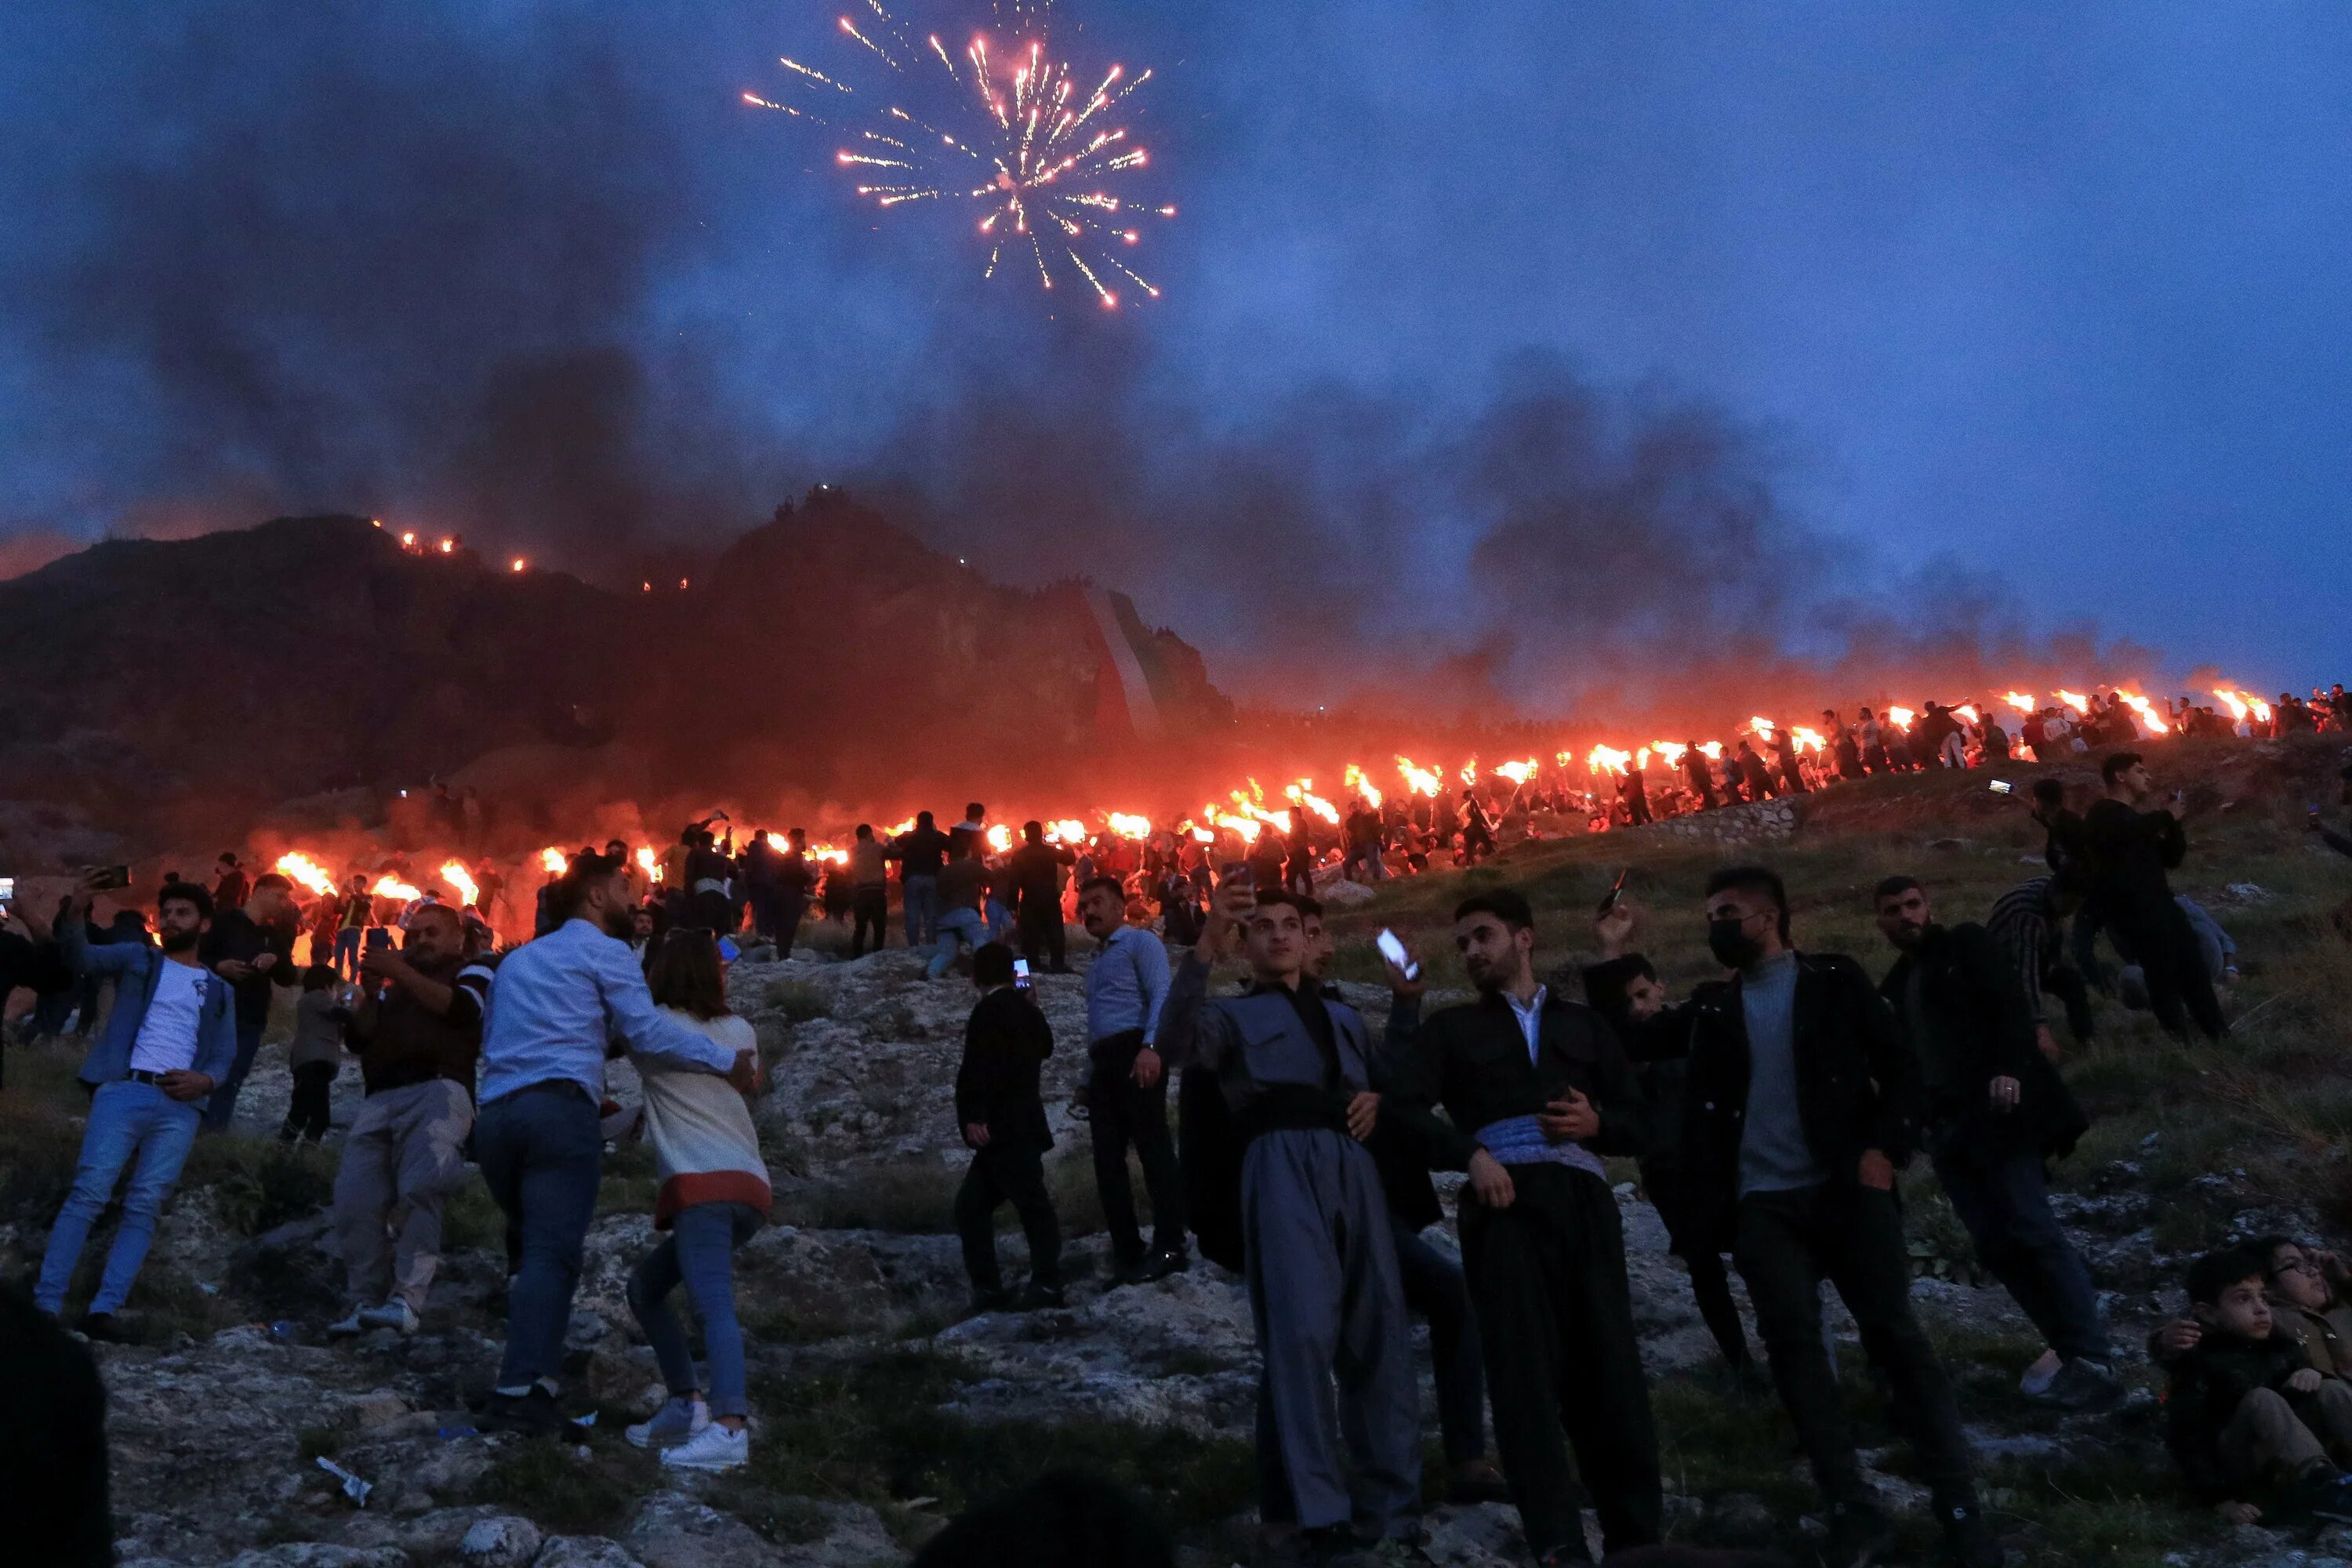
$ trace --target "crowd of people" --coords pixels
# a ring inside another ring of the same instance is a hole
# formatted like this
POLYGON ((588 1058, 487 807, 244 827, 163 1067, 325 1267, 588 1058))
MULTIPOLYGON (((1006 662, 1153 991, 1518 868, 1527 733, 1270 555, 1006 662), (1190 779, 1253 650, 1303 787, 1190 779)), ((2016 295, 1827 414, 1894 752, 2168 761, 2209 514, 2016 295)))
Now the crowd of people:
MULTIPOLYGON (((1526 899, 1493 886, 1455 906, 1451 936, 1475 999, 1429 1012, 1411 952, 1389 955, 1390 1013, 1378 1031, 1328 980, 1334 950, 1311 861, 1245 843, 1210 873, 1147 842, 1051 843, 1036 821, 1000 852, 980 804, 945 832, 926 814, 887 839, 863 826, 844 867, 853 953, 879 935, 895 865, 907 942, 977 987, 953 1102, 971 1162, 953 1206, 977 1311, 1045 1311, 1065 1304, 1061 1231, 1042 1169, 1053 1140, 1040 1075, 1056 1043, 1031 976, 1066 969, 1066 916, 1087 932, 1084 1114, 1117 1288, 1184 1271, 1193 1249, 1244 1276, 1262 1365, 1258 1414, 1261 1515, 1286 1548, 1316 1563, 1394 1562, 1419 1539, 1422 1447, 1410 1321, 1427 1321, 1450 1497, 1508 1499, 1542 1563, 1583 1562, 1588 1501, 1612 1552, 1659 1539, 1659 1459, 1606 1156, 1635 1158, 1726 1362, 1754 1374, 1724 1258, 1744 1279, 1771 1375, 1827 1504, 1829 1563, 1868 1563, 1893 1538, 1864 1478, 1822 1321, 1821 1284, 1836 1289, 1885 1384, 1957 1563, 1998 1563, 1948 1379, 1912 1310, 1896 1175, 1924 1155, 1990 1269, 2049 1347, 2021 1385, 2061 1410, 2104 1410, 2123 1395, 2090 1274, 2050 1208, 2045 1170, 2088 1126, 2057 1071, 2051 997, 2077 1041, 2091 1036, 2095 992, 2138 998, 2169 1031, 2226 1032, 2227 937, 2168 883, 2186 852, 2185 805, 2127 749, 2102 759, 2100 795, 2077 813, 2056 779, 2032 788, 2047 866, 1972 921, 1943 922, 1922 880, 1891 876, 1872 897, 1893 961, 1875 983, 1858 959, 1801 948, 1780 877, 1763 866, 1726 867, 1704 884, 1710 981, 1676 1001, 1636 942, 1638 911, 1615 896, 1592 926, 1593 963, 1543 977, 1526 899), (1423 1236, 1442 1216, 1431 1173, 1463 1172, 1459 1261, 1423 1236), (1028 1276, 1016 1291, 1003 1279, 992 1217, 1010 1202, 1027 1237, 1028 1276), (1148 1237, 1130 1184, 1132 1152, 1150 1197, 1148 1237)), ((40 1311, 61 1314, 89 1232, 121 1187, 122 1213, 80 1331, 110 1340, 192 1145, 231 1121, 277 987, 299 987, 285 1138, 320 1141, 341 1061, 357 1058, 364 1096, 341 1142, 331 1206, 347 1309, 326 1333, 414 1332, 428 1314, 446 1199, 477 1172, 508 1219, 508 1335, 483 1427, 561 1435, 563 1342, 609 1142, 641 1135, 656 1154, 657 1233, 628 1290, 669 1397, 626 1437, 677 1468, 723 1471, 747 1461, 751 1411, 730 1260, 772 1204, 749 1098, 761 1082, 756 1037, 727 1005, 724 967, 751 942, 788 951, 811 906, 835 897, 799 831, 733 846, 701 821, 647 868, 625 842, 581 850, 539 892, 532 938, 500 950, 480 911, 425 891, 391 909, 363 876, 306 908, 289 879, 224 855, 211 887, 171 877, 155 894, 154 922, 90 918, 119 878, 94 873, 55 912, 36 1024, 89 1026, 97 984, 112 995, 79 1075, 92 1097, 79 1162, 34 1286, 40 1311), (632 1108, 607 1100, 606 1061, 625 1051, 644 1088, 632 1108), (683 1288, 702 1327, 701 1363, 670 1300, 683 1288)), ((2352 1448, 2347 1270, 2281 1238, 2201 1260, 2189 1280, 2193 1315, 2158 1336, 2176 1392, 2169 1419, 2187 1477, 2245 1519, 2335 1510, 2352 1448)), ((1344 875, 1379 863, 1378 817, 1350 813, 1344 875)), ((1869 770, 1888 737, 1853 736, 1869 770)))

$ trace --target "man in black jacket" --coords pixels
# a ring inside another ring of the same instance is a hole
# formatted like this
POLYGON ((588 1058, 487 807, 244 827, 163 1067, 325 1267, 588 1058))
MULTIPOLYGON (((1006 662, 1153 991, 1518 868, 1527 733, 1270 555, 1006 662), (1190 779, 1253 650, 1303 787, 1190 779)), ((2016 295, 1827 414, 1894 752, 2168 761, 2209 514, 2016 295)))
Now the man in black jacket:
POLYGON ((300 973, 291 959, 298 923, 290 879, 272 870, 255 879, 241 908, 226 909, 214 919, 198 953, 202 963, 232 984, 235 995, 238 1049, 229 1075, 215 1090, 204 1111, 204 1127, 210 1132, 228 1129, 241 1088, 251 1068, 271 1010, 272 986, 298 984, 300 973))
POLYGON ((1049 973, 1068 973, 1061 900, 1064 868, 1075 865, 1076 854, 1067 845, 1049 845, 1045 841, 1043 823, 1033 819, 1023 825, 1024 844, 1010 856, 1006 866, 1014 891, 1016 931, 1024 958, 1034 967, 1044 957, 1049 973))
POLYGON ((1824 1561, 1832 1568, 1866 1563, 1888 1547, 1895 1533, 1863 1482, 1846 1412, 1822 1336, 1819 1284, 1829 1279, 1857 1322, 1865 1352, 1891 1384, 1893 1416, 1906 1431, 1947 1533, 1951 1561, 1967 1568, 2000 1563, 2005 1554, 1978 1510, 1969 1453, 1948 1382, 1908 1302, 1910 1270, 1894 1184, 1896 1171, 1916 1149, 1921 1131, 1921 1074, 1890 1010, 1852 958, 1798 952, 1790 944, 1787 895, 1779 875, 1758 866, 1714 872, 1705 889, 1710 952, 1738 975, 1695 992, 1683 1147, 1686 1171, 1747 1283, 1777 1387, 1832 1509, 1824 1561))
POLYGON ((2084 818, 2084 837, 2095 880, 2095 905, 2119 953, 2143 969, 2151 1009, 2169 1034, 2186 1036, 2182 1007, 2209 1038, 2218 1039, 2228 1032, 2195 931, 2175 900, 2166 874, 2181 864, 2188 846, 2179 822, 2170 809, 2139 809, 2155 793, 2154 782, 2139 753, 2121 751, 2101 764, 2106 797, 2094 804, 2084 818))
POLYGON ((1949 928, 1935 923, 1926 892, 1915 879, 1898 876, 1884 879, 1874 895, 1877 924, 1900 954, 1879 988, 1897 1016, 1923 1072, 1927 1142, 1936 1170, 1979 1255, 2061 1358, 2062 1366, 2042 1399, 2063 1409, 2096 1410, 2113 1407, 2124 1392, 2108 1367, 2111 1348, 2087 1268, 2049 1207, 2045 1160, 2064 1157, 2088 1128, 2088 1121, 2040 1047, 2023 989, 1984 928, 1969 922, 1949 928))
POLYGON ((1032 1310, 1062 1306, 1059 1226, 1042 1176, 1042 1156, 1054 1144, 1042 1100, 1039 1071, 1054 1047, 1050 1025, 1024 989, 1015 984, 1013 951, 1000 943, 987 942, 974 951, 972 980, 983 994, 968 1020, 964 1052, 956 1082, 957 1119, 972 1158, 954 1202, 954 1214, 977 1310, 1032 1310), (1003 1284, 993 1237, 993 1212, 1006 1200, 1013 1204, 1029 1242, 1031 1281, 1016 1301, 1003 1284))
POLYGON ((1464 900, 1455 910, 1454 942, 1480 999, 1433 1014, 1414 1034, 1401 1090, 1383 1100, 1381 1117, 1422 1142, 1429 1164, 1469 1173, 1459 1215, 1465 1266, 1479 1321, 1499 1453, 1528 1544, 1546 1566, 1589 1560, 1567 1448, 1571 1446, 1612 1553, 1657 1541, 1662 1501, 1655 1436, 1632 1317, 1619 1214, 1600 1155, 1641 1153, 1647 1145, 1647 1112, 1622 1046, 1593 1010, 1553 995, 1534 977, 1532 915, 1523 897, 1503 889, 1464 900), (1451 1126, 1430 1112, 1443 1105, 1451 1126))

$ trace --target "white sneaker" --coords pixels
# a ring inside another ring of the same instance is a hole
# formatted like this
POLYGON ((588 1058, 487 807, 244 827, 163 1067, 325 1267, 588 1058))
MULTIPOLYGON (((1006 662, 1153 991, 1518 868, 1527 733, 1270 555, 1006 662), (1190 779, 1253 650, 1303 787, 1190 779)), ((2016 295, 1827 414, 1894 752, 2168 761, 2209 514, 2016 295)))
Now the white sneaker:
POLYGON ((706 1402, 672 1396, 648 1422, 625 1427, 625 1436, 628 1443, 642 1449, 651 1447, 667 1447, 687 1440, 707 1429, 710 1424, 709 1409, 706 1402))
POLYGON ((419 1325, 419 1319, 412 1308, 403 1299, 395 1299, 377 1307, 362 1309, 355 1315, 357 1321, 368 1329, 392 1328, 404 1336, 414 1335, 419 1325))
POLYGON ((714 1422, 707 1426, 684 1443, 662 1454, 663 1467, 708 1472, 719 1472, 741 1467, 748 1462, 748 1430, 737 1431, 714 1422))
POLYGON ((342 1320, 328 1326, 325 1331, 329 1338, 333 1339, 354 1337, 365 1331, 367 1327, 359 1310, 355 1310, 352 1313, 342 1320))

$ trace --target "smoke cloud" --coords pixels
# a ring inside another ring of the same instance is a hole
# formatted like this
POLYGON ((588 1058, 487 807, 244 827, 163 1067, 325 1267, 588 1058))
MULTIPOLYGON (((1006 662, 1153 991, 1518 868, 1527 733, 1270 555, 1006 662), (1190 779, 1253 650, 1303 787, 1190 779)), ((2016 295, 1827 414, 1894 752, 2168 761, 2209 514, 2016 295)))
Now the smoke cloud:
POLYGON ((1449 717, 1635 713, 1753 699, 1760 681, 1864 683, 2038 658, 1995 589, 1955 574, 1890 584, 1854 544, 1818 533, 1778 500, 1783 466, 1769 433, 1671 393, 1600 388, 1563 359, 1529 353, 1495 366, 1485 398, 1464 404, 1378 384, 1311 384, 1265 408, 1223 408, 1211 389, 1172 386, 1149 318, 966 308, 976 284, 946 282, 928 324, 881 331, 821 287, 856 251, 838 191, 790 169, 727 90, 758 58, 767 17, 651 5, 593 19, 558 5, 123 5, 84 18, 15 20, 20 44, 119 61, 101 99, 64 70, 35 76, 22 118, 46 126, 19 149, 5 188, 56 216, 35 237, 0 247, 13 364, 40 388, 31 438, 48 455, 0 500, 0 563, 52 554, 61 530, 245 525, 271 511, 414 508, 590 574, 630 574, 648 554, 707 548, 812 479, 838 479, 996 578, 1032 583, 1083 573, 1131 590, 1148 613, 1208 649, 1219 682, 1265 707, 1357 703, 1449 717), (785 237, 751 234, 730 208, 750 169, 808 186, 807 211, 834 215, 785 237), (812 328, 734 331, 709 300, 756 300, 780 278, 837 313, 812 328), (820 410, 829 401, 887 408, 861 440, 820 410))

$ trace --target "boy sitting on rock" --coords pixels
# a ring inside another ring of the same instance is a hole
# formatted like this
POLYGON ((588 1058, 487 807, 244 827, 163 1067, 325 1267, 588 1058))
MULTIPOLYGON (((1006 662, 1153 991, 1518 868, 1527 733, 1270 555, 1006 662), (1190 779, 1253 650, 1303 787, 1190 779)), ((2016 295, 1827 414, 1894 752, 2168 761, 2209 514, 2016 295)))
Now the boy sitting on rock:
POLYGON ((2224 1518, 2236 1524, 2301 1518, 2352 1519, 2352 1489, 2336 1461, 2352 1454, 2352 1385, 2317 1372, 2296 1337, 2277 1331, 2265 1290, 2269 1281, 2263 1256, 2242 1245, 2200 1256, 2187 1274, 2192 1319, 2158 1331, 2159 1358, 2168 1361, 2168 1440, 2189 1489, 2216 1500, 2224 1518))
POLYGON ((2264 1261, 2269 1298, 2278 1331, 2300 1340, 2312 1366, 2331 1378, 2352 1380, 2352 1275, 2334 1252, 2307 1247, 2289 1237, 2271 1235, 2250 1243, 2250 1249, 2264 1261))

